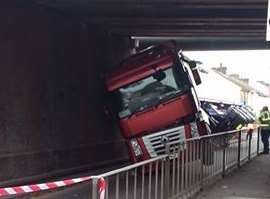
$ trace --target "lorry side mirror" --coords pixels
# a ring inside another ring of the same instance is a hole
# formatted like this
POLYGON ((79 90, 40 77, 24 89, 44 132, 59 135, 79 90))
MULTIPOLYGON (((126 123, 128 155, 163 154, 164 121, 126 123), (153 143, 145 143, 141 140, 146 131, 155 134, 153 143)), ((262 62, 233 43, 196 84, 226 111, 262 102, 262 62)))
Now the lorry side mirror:
POLYGON ((198 68, 194 67, 196 68, 191 68, 194 80, 195 80, 196 85, 202 84, 201 83, 201 78, 199 73, 198 68))
POLYGON ((190 60, 189 65, 191 69, 196 68, 197 65, 195 61, 191 61, 190 60))
POLYGON ((198 64, 202 64, 201 62, 192 60, 189 62, 189 65, 191 69, 193 76, 194 79, 196 84, 197 85, 201 84, 201 80, 197 65, 198 64))

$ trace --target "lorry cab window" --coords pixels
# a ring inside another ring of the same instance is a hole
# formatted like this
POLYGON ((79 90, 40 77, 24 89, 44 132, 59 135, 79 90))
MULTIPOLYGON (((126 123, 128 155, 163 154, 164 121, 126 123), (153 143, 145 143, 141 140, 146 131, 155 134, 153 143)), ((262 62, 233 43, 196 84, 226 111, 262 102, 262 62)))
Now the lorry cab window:
POLYGON ((117 92, 117 99, 121 104, 118 111, 120 118, 129 116, 136 112, 145 110, 146 109, 157 105, 164 101, 164 102, 175 97, 184 91, 188 87, 183 84, 183 80, 181 80, 181 75, 174 68, 176 67, 171 67, 164 70, 160 70, 145 78, 118 89, 117 92), (177 83, 181 81, 181 84, 177 83))

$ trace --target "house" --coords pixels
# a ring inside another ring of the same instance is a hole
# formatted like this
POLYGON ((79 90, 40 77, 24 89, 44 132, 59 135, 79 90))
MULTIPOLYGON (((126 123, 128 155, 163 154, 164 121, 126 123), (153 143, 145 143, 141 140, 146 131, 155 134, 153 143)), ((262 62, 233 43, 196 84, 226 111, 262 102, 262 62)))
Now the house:
POLYGON ((203 68, 199 69, 201 77, 203 84, 199 85, 197 89, 199 98, 226 102, 236 104, 245 104, 250 106, 258 113, 262 107, 266 105, 270 108, 269 87, 262 89, 266 82, 262 83, 259 81, 254 82, 246 78, 241 78, 238 74, 234 74, 228 75, 227 72, 227 68, 221 65, 220 67, 214 68, 207 70, 203 68))
POLYGON ((223 73, 217 71, 213 69, 208 70, 204 69, 200 69, 200 73, 202 81, 202 85, 201 83, 197 88, 197 91, 199 98, 212 100, 219 101, 225 101, 229 103, 241 104, 241 88, 233 82, 228 80, 224 75, 220 75, 223 73))

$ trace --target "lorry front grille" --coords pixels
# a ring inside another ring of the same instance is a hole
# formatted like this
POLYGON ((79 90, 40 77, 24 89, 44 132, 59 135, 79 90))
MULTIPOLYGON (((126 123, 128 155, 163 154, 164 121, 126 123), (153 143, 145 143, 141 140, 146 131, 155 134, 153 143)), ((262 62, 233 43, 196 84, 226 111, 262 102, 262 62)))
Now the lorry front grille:
POLYGON ((147 150, 151 157, 155 157, 158 155, 166 154, 165 153, 165 146, 163 141, 161 140, 167 140, 167 142, 170 146, 170 150, 173 150, 173 147, 182 147, 185 148, 185 141, 186 139, 184 126, 180 126, 182 127, 179 127, 167 130, 162 131, 157 133, 144 136, 143 139, 145 145, 147 150), (175 143, 179 143, 180 144, 175 144, 175 143))

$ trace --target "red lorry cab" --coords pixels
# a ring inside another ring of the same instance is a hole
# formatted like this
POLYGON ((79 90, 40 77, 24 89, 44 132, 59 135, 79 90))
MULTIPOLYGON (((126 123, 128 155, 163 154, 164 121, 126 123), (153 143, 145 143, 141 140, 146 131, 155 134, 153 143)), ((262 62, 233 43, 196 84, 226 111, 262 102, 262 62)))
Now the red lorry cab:
POLYGON ((181 120, 183 120, 189 116, 193 115, 198 111, 194 99, 195 97, 191 91, 192 86, 188 72, 184 67, 179 58, 177 53, 174 48, 166 46, 160 46, 155 48, 151 48, 129 58, 122 63, 119 68, 108 74, 106 80, 107 89, 112 93, 119 119, 119 123, 122 133, 125 138, 129 138, 148 133, 170 126, 177 123, 181 120))
POLYGON ((199 109, 197 98, 194 88, 195 82, 193 76, 195 69, 186 65, 178 53, 175 46, 162 45, 157 47, 152 47, 132 56, 125 60, 115 69, 106 75, 106 86, 111 95, 110 101, 112 102, 113 111, 117 118, 123 137, 128 141, 130 153, 134 162, 140 159, 145 159, 160 154, 152 151, 154 150, 149 140, 154 139, 160 141, 160 135, 172 134, 174 140, 177 139, 181 140, 185 134, 184 125, 189 125, 195 122, 199 109), (141 154, 143 154, 141 158, 138 158, 141 154))

